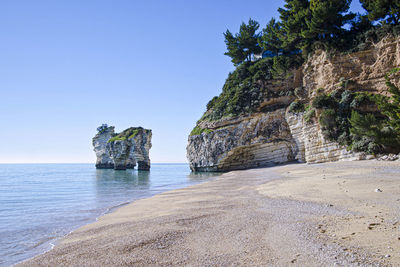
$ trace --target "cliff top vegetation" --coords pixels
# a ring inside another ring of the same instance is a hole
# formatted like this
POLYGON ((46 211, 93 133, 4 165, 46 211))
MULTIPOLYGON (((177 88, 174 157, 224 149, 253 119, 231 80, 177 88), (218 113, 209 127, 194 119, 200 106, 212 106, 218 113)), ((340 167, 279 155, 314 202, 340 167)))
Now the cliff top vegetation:
POLYGON ((400 5, 399 1, 377 0, 361 0, 362 5, 366 11, 365 15, 355 14, 348 11, 352 0, 285 0, 286 4, 277 10, 280 15, 279 19, 272 18, 262 30, 259 23, 251 19, 246 23, 242 23, 238 33, 233 34, 229 29, 224 34, 227 51, 225 55, 229 56, 236 69, 228 77, 219 96, 215 96, 207 105, 207 109, 200 121, 205 120, 212 121, 227 117, 232 117, 257 111, 262 100, 267 98, 294 94, 294 91, 284 90, 280 92, 272 92, 267 89, 272 79, 276 83, 283 81, 292 75, 291 70, 300 67, 308 56, 318 49, 322 49, 334 54, 354 52, 367 49, 375 42, 388 35, 400 35, 400 24, 399 17, 400 5))
POLYGON ((138 134, 143 132, 148 133, 152 131, 141 127, 131 127, 118 134, 114 134, 112 138, 108 140, 108 142, 121 141, 133 138, 138 135, 138 134))

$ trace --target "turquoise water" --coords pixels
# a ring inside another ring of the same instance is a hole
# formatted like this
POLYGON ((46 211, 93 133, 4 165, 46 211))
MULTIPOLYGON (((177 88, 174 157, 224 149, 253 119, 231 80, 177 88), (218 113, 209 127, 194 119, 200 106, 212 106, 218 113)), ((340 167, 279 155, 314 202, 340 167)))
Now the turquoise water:
POLYGON ((106 170, 96 170, 92 164, 0 164, 0 266, 7 266, 34 256, 50 249, 57 238, 61 237, 80 226, 94 221, 98 217, 114 208, 137 199, 148 197, 165 191, 183 187, 212 179, 215 174, 191 174, 188 164, 153 164, 150 172, 133 170, 122 171, 106 170))

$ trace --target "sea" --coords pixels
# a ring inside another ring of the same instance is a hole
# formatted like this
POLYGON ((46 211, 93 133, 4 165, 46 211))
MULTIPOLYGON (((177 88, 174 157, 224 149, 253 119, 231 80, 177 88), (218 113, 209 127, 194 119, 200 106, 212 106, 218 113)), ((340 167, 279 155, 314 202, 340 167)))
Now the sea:
POLYGON ((191 173, 188 164, 152 164, 150 171, 127 170, 96 169, 93 164, 0 164, 0 266, 9 266, 27 259, 51 249, 58 240, 80 226, 93 222, 100 216, 110 212, 121 206, 139 199, 146 198, 170 190, 181 188, 215 179, 218 173, 191 173))

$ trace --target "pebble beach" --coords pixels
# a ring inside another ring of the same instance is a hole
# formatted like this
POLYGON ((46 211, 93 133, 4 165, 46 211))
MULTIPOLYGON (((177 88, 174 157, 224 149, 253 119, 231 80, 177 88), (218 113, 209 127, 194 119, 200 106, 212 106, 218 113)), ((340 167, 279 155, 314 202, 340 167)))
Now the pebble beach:
POLYGON ((215 180, 177 190, 165 192, 149 198, 136 201, 100 218, 97 222, 82 227, 65 237, 50 251, 16 266, 142 266, 225 266, 229 265, 250 266, 398 266, 400 262, 400 162, 370 160, 316 164, 295 164, 225 173, 215 180))

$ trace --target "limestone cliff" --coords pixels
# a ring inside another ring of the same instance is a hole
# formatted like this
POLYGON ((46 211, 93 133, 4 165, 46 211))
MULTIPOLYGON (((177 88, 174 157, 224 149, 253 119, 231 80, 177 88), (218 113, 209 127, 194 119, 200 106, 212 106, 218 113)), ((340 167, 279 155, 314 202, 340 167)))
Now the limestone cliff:
POLYGON ((151 147, 151 140, 152 134, 151 130, 145 129, 141 127, 131 127, 118 134, 114 132, 114 126, 109 127, 108 126, 97 129, 100 130, 93 139, 93 147, 97 157, 96 164, 96 168, 105 169, 112 168, 118 170, 133 169, 137 164, 139 170, 150 170, 150 164, 149 151, 151 147))
MULTIPOLYGON (((189 135, 187 149, 187 157, 192 171, 223 171, 271 165, 294 161, 315 163, 341 160, 360 159, 364 158, 366 154, 349 151, 334 141, 329 141, 322 132, 320 123, 316 118, 304 119, 305 112, 292 113, 288 111, 289 103, 293 101, 295 97, 290 95, 284 96, 274 96, 261 100, 259 108, 254 112, 234 117, 229 117, 216 120, 200 120, 195 127, 201 129, 202 133, 189 135)), ((295 71, 286 84, 292 92, 296 90, 304 92, 296 95, 306 103, 310 103, 318 93, 319 88, 324 88, 325 92, 330 93, 345 83, 346 90, 361 91, 383 94, 387 94, 384 77, 392 69, 400 66, 400 38, 388 37, 376 44, 369 50, 351 54, 332 56, 323 51, 316 51, 299 69, 295 71)), ((270 91, 277 91, 276 87, 281 87, 282 81, 271 80, 268 84, 270 91)), ((400 85, 400 78, 398 75, 393 81, 396 85, 400 85)))
POLYGON ((268 166, 273 164, 286 162, 294 159, 293 151, 295 143, 290 133, 290 129, 285 119, 285 109, 279 109, 272 112, 256 114, 253 116, 245 117, 240 120, 234 120, 231 125, 227 125, 208 134, 197 135, 189 137, 189 143, 187 147, 187 154, 192 170, 201 171, 220 171, 255 167, 268 166))
POLYGON ((109 150, 110 149, 108 145, 108 140, 110 140, 114 134, 115 127, 111 126, 112 127, 107 127, 98 132, 94 138, 93 138, 92 142, 97 159, 96 162, 96 168, 105 169, 110 168, 114 168, 114 163, 109 150))

